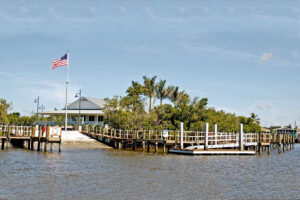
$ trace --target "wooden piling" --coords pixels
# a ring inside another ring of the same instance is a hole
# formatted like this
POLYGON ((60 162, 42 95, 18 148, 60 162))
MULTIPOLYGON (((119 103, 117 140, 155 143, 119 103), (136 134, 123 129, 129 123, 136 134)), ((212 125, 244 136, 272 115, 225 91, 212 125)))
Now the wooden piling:
POLYGON ((258 138, 259 136, 258 141, 258 151, 260 155, 261 153, 261 133, 257 134, 259 135, 258 138))
POLYGON ((1 149, 4 150, 5 144, 5 139, 2 139, 2 142, 1 149))
POLYGON ((150 152, 150 140, 148 140, 147 145, 147 152, 150 152))
POLYGON ((38 129, 39 130, 38 133, 38 144, 37 151, 40 151, 41 139, 40 141, 41 136, 41 132, 42 128, 40 125, 38 129))

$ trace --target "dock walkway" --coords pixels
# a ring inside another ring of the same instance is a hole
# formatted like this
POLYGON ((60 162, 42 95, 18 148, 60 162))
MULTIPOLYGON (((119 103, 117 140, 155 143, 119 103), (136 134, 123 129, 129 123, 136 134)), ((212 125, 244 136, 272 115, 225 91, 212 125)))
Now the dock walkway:
POLYGON ((210 154, 214 155, 217 154, 235 155, 239 154, 246 155, 252 155, 258 152, 259 154, 263 151, 268 151, 269 154, 272 149, 278 149, 278 152, 285 151, 294 147, 295 139, 292 135, 284 134, 252 133, 244 133, 242 123, 240 126, 240 130, 238 133, 232 132, 218 132, 217 125, 214 125, 214 131, 209 133, 207 122, 205 126, 205 131, 183 131, 183 124, 181 130, 166 130, 162 131, 154 130, 125 130, 104 128, 93 126, 83 126, 82 133, 101 142, 118 149, 126 149, 131 148, 132 150, 136 150, 136 148, 140 148, 144 151, 150 152, 150 149, 154 149, 154 152, 158 152, 159 147, 164 152, 175 153, 190 154, 194 155, 199 154, 199 155, 210 154))

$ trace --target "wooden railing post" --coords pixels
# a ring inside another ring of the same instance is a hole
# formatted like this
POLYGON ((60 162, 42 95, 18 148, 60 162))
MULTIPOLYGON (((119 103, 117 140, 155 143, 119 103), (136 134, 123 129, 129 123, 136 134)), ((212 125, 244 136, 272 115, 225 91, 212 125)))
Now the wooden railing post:
POLYGON ((218 144, 217 139, 217 131, 218 127, 217 129, 217 124, 214 124, 214 142, 216 146, 218 144))

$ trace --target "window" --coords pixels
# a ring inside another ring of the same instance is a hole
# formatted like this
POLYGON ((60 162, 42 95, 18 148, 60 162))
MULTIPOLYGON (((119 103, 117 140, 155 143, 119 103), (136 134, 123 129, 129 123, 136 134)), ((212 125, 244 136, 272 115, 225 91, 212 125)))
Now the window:
POLYGON ((103 116, 98 116, 98 122, 102 122, 103 120, 103 116))
POLYGON ((95 121, 94 116, 89 116, 89 121, 94 121, 94 119, 95 121))

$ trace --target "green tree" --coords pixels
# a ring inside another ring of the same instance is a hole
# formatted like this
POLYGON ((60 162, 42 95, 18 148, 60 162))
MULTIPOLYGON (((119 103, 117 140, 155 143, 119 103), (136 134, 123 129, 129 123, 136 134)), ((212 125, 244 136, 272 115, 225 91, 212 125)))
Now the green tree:
POLYGON ((175 108, 179 99, 179 88, 178 86, 174 87, 176 86, 169 86, 167 89, 168 93, 168 97, 171 102, 172 102, 174 106, 175 108))
POLYGON ((106 115, 105 122, 114 128, 127 129, 154 129, 159 130, 168 129, 170 130, 179 129, 180 122, 184 122, 184 126, 185 130, 196 130, 203 131, 206 121, 210 124, 210 130, 212 130, 214 124, 218 124, 218 130, 222 132, 237 132, 239 129, 239 124, 243 123, 245 132, 260 132, 259 117, 253 113, 248 117, 244 116, 237 116, 232 113, 227 113, 222 110, 218 111, 214 108, 208 106, 208 98, 195 97, 192 101, 186 91, 179 91, 179 87, 170 86, 165 89, 165 80, 160 80, 159 84, 155 84, 156 77, 151 78, 151 79, 144 76, 144 85, 139 84, 138 82, 132 81, 132 83, 127 90, 127 96, 123 97, 115 97, 111 99, 106 99, 106 104, 103 109, 106 115), (149 91, 152 85, 157 85, 156 91, 157 97, 161 100, 159 105, 153 107, 149 106, 149 112, 146 112, 145 105, 144 96, 150 97, 149 104, 152 105, 152 98, 155 97, 153 89, 150 95, 149 91), (162 100, 166 96, 160 91, 168 91, 167 97, 172 101, 173 105, 169 104, 163 104, 162 100))
POLYGON ((7 117, 8 110, 9 110, 11 106, 12 105, 5 100, 6 99, 0 98, 0 124, 5 124, 9 123, 9 121, 7 117))
POLYGON ((152 98, 154 97, 155 99, 156 93, 156 86, 155 82, 156 80, 156 76, 155 76, 151 78, 146 77, 148 76, 143 76, 144 82, 144 95, 148 97, 149 97, 149 112, 151 112, 152 102, 152 98))
POLYGON ((142 95, 144 94, 145 88, 140 84, 138 82, 132 81, 131 84, 131 86, 129 86, 126 92, 127 92, 127 101, 123 100, 123 103, 126 103, 132 105, 132 109, 135 110, 139 110, 137 109, 143 106, 143 100, 142 95))
POLYGON ((157 94, 157 98, 159 98, 160 102, 160 104, 161 106, 163 101, 166 97, 167 99, 168 93, 168 91, 165 86, 166 82, 166 80, 160 80, 158 84, 157 82, 156 92, 157 94))

